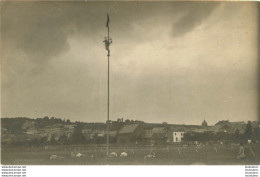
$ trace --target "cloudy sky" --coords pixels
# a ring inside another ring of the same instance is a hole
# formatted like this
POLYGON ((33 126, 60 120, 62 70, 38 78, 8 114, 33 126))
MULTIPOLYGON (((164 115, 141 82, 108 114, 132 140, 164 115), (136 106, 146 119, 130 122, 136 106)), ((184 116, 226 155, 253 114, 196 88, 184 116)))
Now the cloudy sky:
POLYGON ((1 58, 1 117, 18 117, 22 116, 34 118, 46 116, 64 118, 74 121, 101 122, 106 121, 107 107, 107 53, 102 42, 107 33, 106 22, 106 13, 110 13, 110 33, 112 37, 110 65, 110 117, 114 120, 120 117, 127 119, 135 119, 147 122, 160 122, 192 124, 199 124, 205 119, 210 124, 215 124, 218 120, 244 121, 257 119, 257 26, 258 19, 257 2, 226 3, 214 2, 118 2, 5 2, 2 7, 1 26, 1 43, 2 47, 1 58))

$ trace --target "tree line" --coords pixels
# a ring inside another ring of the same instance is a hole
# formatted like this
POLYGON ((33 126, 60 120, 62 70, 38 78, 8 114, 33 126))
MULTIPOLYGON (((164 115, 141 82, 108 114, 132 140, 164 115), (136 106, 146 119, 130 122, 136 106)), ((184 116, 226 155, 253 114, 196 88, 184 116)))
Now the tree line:
POLYGON ((205 142, 214 141, 233 142, 239 143, 240 142, 246 142, 249 140, 253 141, 254 142, 258 141, 260 137, 259 138, 260 132, 260 128, 258 127, 253 129, 250 121, 249 120, 246 126, 246 129, 244 133, 241 133, 237 128, 236 131, 234 133, 224 132, 215 132, 217 133, 211 132, 193 132, 185 133, 183 139, 183 141, 187 141, 185 142, 192 141, 205 142))

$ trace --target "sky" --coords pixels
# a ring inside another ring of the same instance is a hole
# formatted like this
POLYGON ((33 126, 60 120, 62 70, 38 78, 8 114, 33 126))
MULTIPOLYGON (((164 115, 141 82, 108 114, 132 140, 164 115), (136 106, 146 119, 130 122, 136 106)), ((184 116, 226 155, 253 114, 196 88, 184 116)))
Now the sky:
POLYGON ((160 123, 164 122, 176 124, 201 124, 204 119, 211 125, 221 120, 239 121, 258 120, 258 93, 257 89, 258 43, 258 15, 257 2, 3 2, 1 12, 1 117, 27 117, 34 118, 46 116, 69 119, 73 121, 96 122, 104 122, 107 118, 107 54, 103 41, 107 34, 106 21, 108 12, 110 17, 110 34, 112 38, 110 64, 110 119, 115 120, 119 118, 138 120, 160 123))

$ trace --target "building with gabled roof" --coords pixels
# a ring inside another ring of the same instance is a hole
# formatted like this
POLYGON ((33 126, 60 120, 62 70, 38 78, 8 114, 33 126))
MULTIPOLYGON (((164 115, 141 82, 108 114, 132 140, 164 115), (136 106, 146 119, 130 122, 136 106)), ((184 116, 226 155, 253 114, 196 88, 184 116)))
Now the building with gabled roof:
POLYGON ((230 125, 230 124, 229 120, 223 120, 218 122, 214 125, 224 126, 225 125, 230 125))
POLYGON ((119 134, 129 133, 133 133, 137 128, 139 125, 140 124, 128 124, 130 125, 126 125, 122 127, 119 131, 119 134))
MULTIPOLYGON (((109 136, 112 137, 116 137, 118 132, 115 130, 111 131, 109 131, 109 136)), ((106 132, 106 134, 107 134, 107 133, 106 132)))
POLYGON ((227 120, 223 120, 221 121, 220 121, 213 126, 209 126, 208 129, 210 131, 212 131, 216 133, 217 132, 222 132, 235 133, 237 129, 238 131, 239 129, 240 134, 243 134, 245 132, 246 126, 245 122, 242 121, 238 122, 230 122, 227 120))
POLYGON ((152 130, 153 133, 159 134, 163 134, 167 132, 167 128, 163 127, 154 127, 152 130))
POLYGON ((142 143, 149 144, 153 142, 151 142, 152 140, 153 133, 152 130, 144 130, 142 136, 141 135, 142 141, 142 143))
POLYGON ((117 142, 118 143, 127 143, 125 144, 133 143, 138 144, 141 140, 141 136, 144 130, 143 129, 141 125, 142 124, 129 124, 124 126, 118 131, 117 142))
POLYGON ((164 127, 154 127, 153 129, 145 130, 143 131, 142 138, 142 143, 149 144, 157 144, 166 143, 166 141, 167 137, 166 137, 168 129, 164 127))

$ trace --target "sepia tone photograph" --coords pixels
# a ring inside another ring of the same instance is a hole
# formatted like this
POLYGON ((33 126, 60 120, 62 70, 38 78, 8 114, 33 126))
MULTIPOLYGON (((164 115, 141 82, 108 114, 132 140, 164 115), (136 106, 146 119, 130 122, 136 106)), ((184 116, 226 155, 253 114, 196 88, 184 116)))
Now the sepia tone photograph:
POLYGON ((1 147, 1 165, 8 165, 260 165, 259 140, 260 131, 259 122, 259 80, 258 76, 259 62, 258 44, 259 34, 259 4, 255 2, 182 2, 136 1, 64 2, 30 2, 6 1, 1 3, 1 147))

